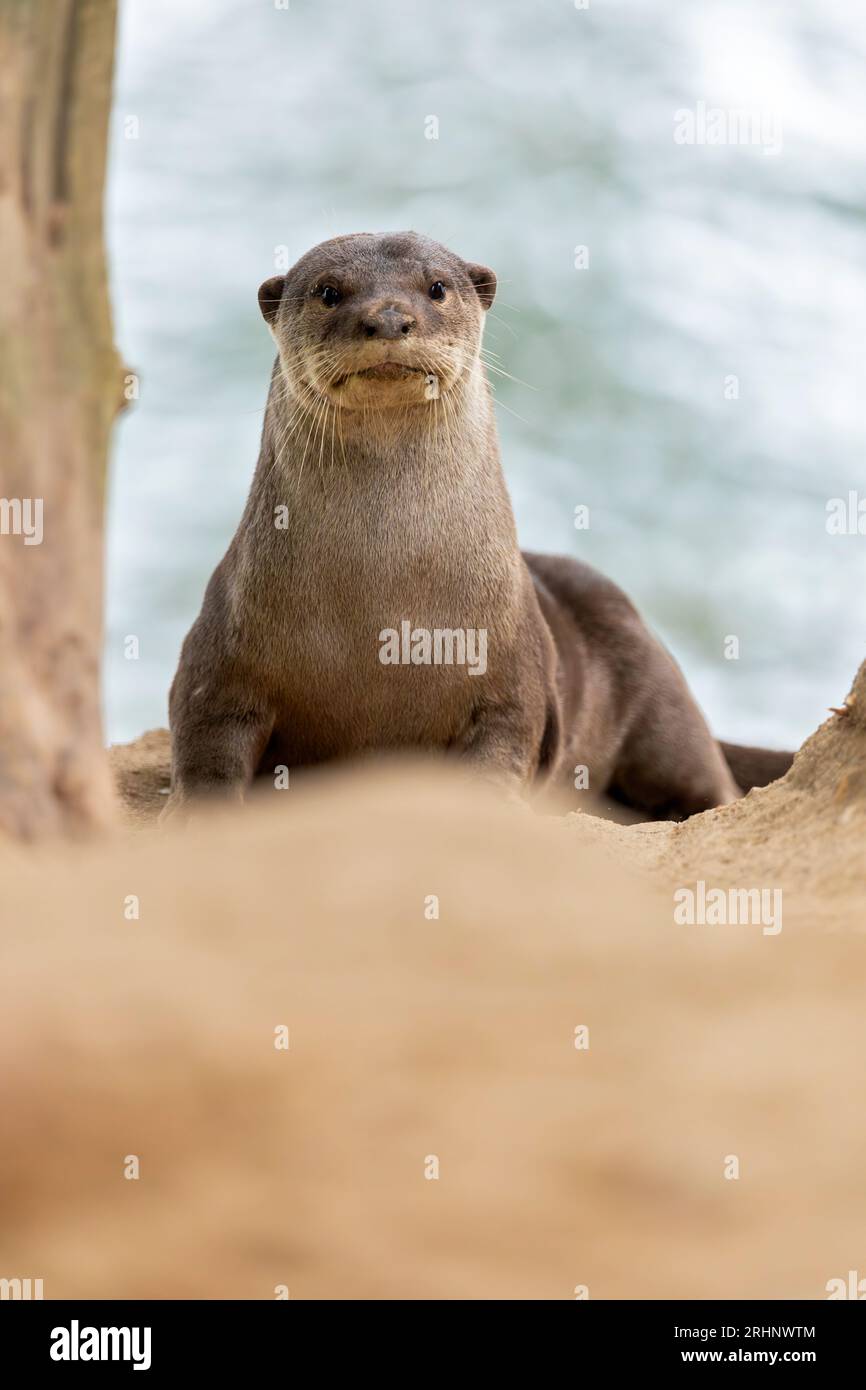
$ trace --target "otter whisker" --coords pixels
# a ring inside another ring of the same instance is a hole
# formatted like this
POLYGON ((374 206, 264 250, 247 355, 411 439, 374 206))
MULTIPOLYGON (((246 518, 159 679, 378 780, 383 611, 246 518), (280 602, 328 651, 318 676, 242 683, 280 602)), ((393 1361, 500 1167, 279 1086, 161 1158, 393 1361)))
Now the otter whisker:
MULTIPOLYGON (((497 407, 505 410, 529 428, 532 428, 529 422, 501 400, 498 396, 494 385, 489 381, 485 379, 485 383, 490 391, 496 402, 497 407)), ((478 369, 484 371, 480 362, 476 364, 478 369)))
POLYGON ((538 390, 539 388, 518 378, 496 364, 491 362, 485 358, 484 363, 486 369, 494 372, 500 376, 505 378, 534 391, 538 390))

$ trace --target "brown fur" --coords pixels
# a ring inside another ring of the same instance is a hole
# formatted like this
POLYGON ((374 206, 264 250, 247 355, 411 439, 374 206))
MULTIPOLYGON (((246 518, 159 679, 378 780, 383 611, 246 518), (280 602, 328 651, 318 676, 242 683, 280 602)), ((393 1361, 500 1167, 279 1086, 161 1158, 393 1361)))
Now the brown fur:
POLYGON ((198 794, 215 791, 240 800, 255 775, 390 749, 447 750, 518 791, 534 783, 571 785, 576 765, 586 765, 592 791, 606 792, 649 815, 681 817, 736 798, 740 792, 677 667, 617 587, 574 560, 521 554, 500 463, 494 415, 481 352, 483 317, 495 294, 495 275, 421 236, 409 233, 342 237, 312 249, 287 275, 264 282, 259 302, 278 346, 257 469, 240 527, 206 590, 202 611, 185 642, 169 705, 174 755, 170 815, 198 794), (465 665, 382 665, 379 634, 406 621, 415 629, 484 629, 488 635, 487 669, 481 675, 465 665), (435 282, 445 285, 444 299, 430 298, 435 282))

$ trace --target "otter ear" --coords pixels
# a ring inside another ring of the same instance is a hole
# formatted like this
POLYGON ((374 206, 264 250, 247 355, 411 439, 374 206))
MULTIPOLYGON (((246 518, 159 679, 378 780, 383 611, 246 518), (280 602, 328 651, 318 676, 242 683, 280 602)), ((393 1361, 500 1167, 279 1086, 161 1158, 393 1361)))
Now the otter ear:
POLYGON ((278 275, 265 280, 258 290, 258 300, 261 311, 267 323, 272 326, 278 312, 285 283, 285 276, 278 275))
POLYGON ((489 309, 493 302, 495 296, 497 285, 496 275, 492 270, 482 265, 466 263, 466 270, 474 285, 480 301, 484 310, 489 309))

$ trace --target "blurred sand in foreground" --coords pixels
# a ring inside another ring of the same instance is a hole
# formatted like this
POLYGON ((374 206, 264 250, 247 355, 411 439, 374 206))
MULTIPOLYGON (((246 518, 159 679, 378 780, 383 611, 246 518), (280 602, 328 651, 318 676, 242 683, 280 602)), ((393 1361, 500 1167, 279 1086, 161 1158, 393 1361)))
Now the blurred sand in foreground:
MULTIPOLYGON (((866 896, 862 855, 866 828, 866 675, 861 671, 848 714, 833 716, 804 748, 786 781, 680 826, 618 827, 583 814, 558 820, 512 810, 439 770, 401 767, 326 775, 302 789, 177 831, 128 830, 108 844, 0 853, 3 892, 0 910, 0 1277, 43 1278, 46 1297, 271 1298, 280 1284, 295 1298, 571 1299, 585 1285, 591 1297, 824 1298, 827 1280, 866 1270, 866 896), (702 875, 710 885, 784 889, 784 927, 675 925, 671 890, 702 875), (139 1157, 140 1179, 123 1177, 127 1155, 139 1157), (274 1048, 277 1026, 289 1026, 289 1051, 274 1048), (139 897, 140 920, 125 919, 128 896, 139 897), (439 919, 424 916, 429 894, 439 897, 439 919), (589 1049, 574 1048, 578 1026, 589 1028, 589 1049), (723 1176, 731 1155, 739 1159, 739 1179, 723 1176)), ((149 746, 114 751, 115 770, 129 813, 145 824, 157 805, 164 744, 153 734, 149 746)))

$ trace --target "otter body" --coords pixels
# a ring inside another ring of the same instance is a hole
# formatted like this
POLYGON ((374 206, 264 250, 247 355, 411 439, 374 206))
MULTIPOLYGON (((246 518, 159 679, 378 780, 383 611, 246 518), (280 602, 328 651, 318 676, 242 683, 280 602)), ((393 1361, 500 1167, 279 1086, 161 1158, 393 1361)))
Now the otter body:
POLYGON ((683 816, 736 798, 740 790, 672 659, 645 628, 631 604, 615 586, 574 560, 521 554, 501 468, 490 392, 480 357, 483 316, 495 293, 494 274, 415 234, 345 236, 313 249, 287 275, 264 282, 258 298, 278 347, 256 473, 238 531, 208 586, 201 612, 184 644, 170 699, 172 782, 169 816, 198 795, 215 792, 241 799, 256 774, 320 763, 377 749, 447 750, 518 790, 543 782, 571 784, 576 766, 587 767, 590 789, 611 793, 650 816, 683 816))

